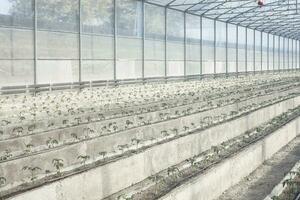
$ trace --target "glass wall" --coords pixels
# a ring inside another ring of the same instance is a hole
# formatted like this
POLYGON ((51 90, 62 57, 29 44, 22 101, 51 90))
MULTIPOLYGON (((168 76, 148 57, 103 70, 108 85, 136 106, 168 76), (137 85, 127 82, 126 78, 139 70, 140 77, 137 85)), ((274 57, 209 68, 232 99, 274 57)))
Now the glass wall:
POLYGON ((284 39, 283 37, 279 37, 279 50, 280 54, 279 52, 280 56, 279 54, 280 57, 279 70, 281 70, 285 69, 285 61, 286 63, 285 56, 285 46, 284 39))
POLYGON ((165 8, 159 7, 149 4, 145 4, 145 58, 144 69, 145 77, 161 77, 165 75, 165 18, 165 8))
POLYGON ((279 70, 280 68, 279 69, 280 65, 280 52, 279 47, 280 43, 279 41, 279 37, 275 35, 274 38, 274 70, 279 70))
POLYGON ((217 22, 216 25, 216 73, 226 73, 226 24, 222 22, 217 22))
POLYGON ((105 80, 109 80, 113 79, 114 75, 114 14, 113 0, 81 0, 82 3, 81 8, 81 24, 82 32, 81 36, 82 50, 82 81, 105 80))
POLYGON ((20 0, 1 0, 0 17, 0 61, 0 87, 7 86, 40 84, 71 83, 85 82, 101 80, 137 79, 142 78, 207 74, 221 73, 250 72, 264 70, 271 70, 299 68, 299 41, 272 35, 248 28, 222 22, 178 11, 173 9, 156 6, 143 1, 130 0, 20 0))
POLYGON ((79 80, 79 22, 78 18, 79 6, 78 2, 73 0, 51 0, 43 1, 37 1, 37 68, 37 84, 46 83, 52 83, 75 82, 79 80))
POLYGON ((168 10, 167 15, 167 76, 183 76, 184 74, 184 13, 182 12, 177 11, 173 10, 168 10))
POLYGON ((284 69, 289 69, 290 67, 290 63, 291 65, 290 60, 290 51, 289 53, 290 49, 290 40, 287 38, 283 38, 284 40, 284 47, 285 45, 284 52, 285 62, 283 68, 284 69))
POLYGON ((143 42, 142 38, 143 30, 142 4, 141 1, 131 0, 117 0, 117 7, 116 9, 117 13, 117 17, 116 21, 117 25, 117 52, 116 75, 116 79, 121 79, 142 78, 142 48, 143 42))
POLYGON ((201 62, 201 56, 200 45, 201 35, 200 24, 201 26, 200 18, 199 16, 191 15, 187 14, 186 17, 186 74, 189 75, 199 75, 201 71, 200 72, 201 62))
POLYGON ((261 46, 262 52, 261 51, 262 60, 262 70, 265 71, 268 69, 268 34, 266 33, 262 33, 262 48, 261 46))
POLYGON ((237 37, 236 31, 237 27, 236 25, 228 24, 228 59, 228 72, 237 72, 237 67, 236 57, 237 37))
POLYGON ((246 38, 246 28, 242 27, 238 27, 238 72, 245 72, 246 70, 246 38))
POLYGON ((274 70, 274 48, 273 50, 274 46, 274 36, 271 34, 269 34, 269 70, 274 70))
POLYGON ((27 0, 1 0, 0 19, 0 58, 1 62, 0 67, 0 86, 25 85, 34 83, 34 21, 34 17, 33 9, 34 11, 34 6, 31 1, 27 0))
POLYGON ((202 60, 202 73, 205 74, 213 74, 214 72, 214 21, 210 19, 204 18, 202 18, 202 60))
POLYGON ((251 29, 247 28, 247 71, 252 72, 254 71, 254 65, 253 61, 254 57, 254 31, 251 29))
POLYGON ((255 30, 254 32, 255 36, 255 41, 254 39, 255 45, 255 71, 261 71, 262 67, 261 62, 262 55, 261 48, 261 32, 255 30))

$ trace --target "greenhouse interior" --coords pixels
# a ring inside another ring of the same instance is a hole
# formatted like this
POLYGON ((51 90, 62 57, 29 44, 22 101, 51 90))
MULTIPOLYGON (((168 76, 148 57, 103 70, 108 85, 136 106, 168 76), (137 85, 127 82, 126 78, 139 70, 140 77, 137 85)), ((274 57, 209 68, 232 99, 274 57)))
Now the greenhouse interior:
POLYGON ((300 200, 300 10, 298 0, 0 0, 0 200, 300 200))

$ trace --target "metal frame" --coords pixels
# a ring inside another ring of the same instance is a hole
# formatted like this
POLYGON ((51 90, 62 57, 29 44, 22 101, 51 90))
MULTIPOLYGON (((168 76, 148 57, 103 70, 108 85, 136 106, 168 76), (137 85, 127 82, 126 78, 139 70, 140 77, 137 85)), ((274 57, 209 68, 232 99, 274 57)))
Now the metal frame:
MULTIPOLYGON (((217 21, 225 22, 226 28, 225 32, 226 36, 226 42, 225 46, 226 54, 226 65, 225 74, 229 75, 228 44, 228 25, 232 24, 236 26, 236 75, 240 74, 239 65, 239 27, 245 27, 245 69, 246 75, 249 71, 248 66, 248 37, 252 37, 247 30, 252 28, 253 32, 253 70, 255 74, 259 69, 256 63, 256 46, 257 44, 255 31, 259 31, 261 35, 260 46, 260 71, 263 72, 263 32, 267 34, 267 71, 276 71, 275 68, 275 35, 278 36, 278 71, 299 69, 300 67, 300 35, 298 31, 300 27, 300 16, 298 12, 298 0, 292 0, 284 1, 278 0, 268 3, 262 7, 257 6, 257 3, 252 0, 219 0, 213 1, 201 0, 197 1, 191 0, 170 0, 164 4, 156 0, 135 0, 141 1, 142 29, 142 80, 145 81, 145 4, 149 4, 165 8, 164 24, 165 28, 164 45, 164 57, 165 61, 164 78, 168 79, 168 21, 168 10, 172 9, 184 13, 184 77, 187 77, 187 14, 200 17, 200 52, 199 75, 200 79, 203 75, 203 17, 214 20, 213 28, 214 40, 213 64, 215 76, 217 73, 217 21), (270 50, 273 50, 273 58, 272 70, 270 64, 270 50), (270 35, 273 35, 273 44, 272 49, 270 49, 270 35), (290 52, 290 42, 292 42, 291 46, 292 50, 290 52), (286 52, 285 46, 289 51, 286 52)), ((34 50, 33 83, 34 87, 38 85, 37 76, 38 54, 37 44, 38 32, 37 21, 38 17, 37 0, 33 0, 33 19, 34 25, 33 34, 34 42, 33 46, 34 50)), ((114 23, 113 34, 114 41, 113 42, 114 51, 113 66, 113 79, 114 83, 118 83, 117 76, 118 38, 117 13, 118 15, 117 0, 113 0, 113 19, 114 23)), ((81 89, 82 80, 82 9, 81 0, 78 0, 78 21, 79 23, 78 32, 73 34, 78 34, 79 57, 78 84, 81 89)), ((6 27, 10 29, 15 27, 6 27)))

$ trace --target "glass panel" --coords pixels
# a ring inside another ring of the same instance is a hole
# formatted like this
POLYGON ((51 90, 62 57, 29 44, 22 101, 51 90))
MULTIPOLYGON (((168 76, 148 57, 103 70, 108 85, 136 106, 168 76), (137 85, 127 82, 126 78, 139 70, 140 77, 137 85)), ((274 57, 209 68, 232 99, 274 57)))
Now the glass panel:
POLYGON ((1 60, 0 69, 0 87, 3 86, 27 85, 32 84, 33 84, 33 76, 34 76, 33 72, 33 68, 34 62, 31 60, 1 60))
POLYGON ((202 69, 202 73, 205 74, 213 74, 214 72, 214 21, 206 18, 202 18, 202 38, 203 40, 202 45, 203 43, 202 52, 202 65, 203 63, 202 69))
POLYGON ((79 55, 79 37, 78 33, 79 27, 78 11, 79 7, 78 1, 70 0, 48 0, 46 1, 37 1, 37 60, 38 58, 37 67, 37 83, 52 83, 73 82, 77 82, 79 79, 78 75, 79 55))
POLYGON ((165 10, 164 8, 148 4, 145 4, 145 67, 144 71, 145 73, 145 77, 157 77, 165 75, 165 22, 165 10))
POLYGON ((273 56, 274 40, 274 36, 271 34, 269 34, 269 70, 273 70, 274 69, 274 65, 273 60, 274 62, 273 56))
POLYGON ((284 40, 284 54, 285 60, 284 69, 289 69, 290 65, 290 58, 289 60, 290 56, 289 58, 290 53, 289 52, 289 48, 290 44, 289 43, 289 39, 287 38, 283 38, 284 40))
POLYGON ((248 27, 247 32, 247 71, 252 72, 254 71, 254 33, 253 29, 249 29, 248 27))
POLYGON ((228 72, 236 72, 236 26, 234 25, 228 24, 228 72))
POLYGON ((267 70, 268 66, 268 34, 266 33, 262 33, 262 70, 267 70))
POLYGON ((98 80, 102 80, 113 79, 114 71, 113 73, 114 65, 114 39, 113 35, 114 31, 114 13, 113 0, 82 0, 82 21, 82 60, 82 81, 98 80))
POLYGON ((280 51, 280 58, 279 69, 281 70, 285 68, 285 61, 286 63, 285 58, 285 50, 284 52, 285 48, 284 39, 285 38, 279 37, 280 47, 279 45, 280 51))
POLYGON ((200 74, 200 47, 200 21, 200 17, 193 15, 188 15, 187 13, 186 24, 186 30, 187 44, 186 48, 187 58, 187 75, 193 75, 200 74))
POLYGON ((238 72, 245 72, 246 70, 245 64, 246 52, 245 50, 246 46, 246 37, 245 39, 246 33, 246 29, 243 27, 238 27, 238 59, 238 72))
POLYGON ((226 73, 226 24, 222 22, 218 22, 217 20, 216 27, 216 73, 226 73))
POLYGON ((261 32, 257 31, 255 31, 255 71, 261 71, 262 67, 261 62, 262 55, 261 48, 261 32))
POLYGON ((279 37, 274 35, 273 38, 274 36, 274 69, 277 70, 279 69, 279 62, 280 58, 279 55, 279 37))
POLYGON ((0 3, 1 4, 0 9, 0 25, 12 27, 24 28, 28 28, 32 29, 33 25, 34 27, 34 23, 33 16, 34 16, 33 9, 34 11, 33 1, 29 0, 1 0, 0 3))
POLYGON ((167 14, 167 47, 167 75, 170 76, 180 76, 184 75, 184 16, 183 12, 168 9, 167 14))
POLYGON ((53 60, 38 60, 37 65, 37 82, 41 84, 63 83, 70 83, 78 81, 79 77, 78 72, 79 68, 79 64, 77 60, 60 60, 57 59, 53 60))
POLYGON ((117 43, 117 70, 116 68, 117 79, 140 78, 142 77, 142 37, 141 39, 143 29, 142 26, 142 4, 140 1, 132 0, 117 0, 117 32, 118 36, 117 43))
POLYGON ((33 7, 32 1, 26 0, 0 0, 0 26, 3 26, 0 29, 0 59, 2 59, 0 66, 0 86, 17 85, 22 85, 33 84, 33 72, 34 68, 33 64, 34 54, 34 41, 33 28, 34 24, 33 13, 33 7))

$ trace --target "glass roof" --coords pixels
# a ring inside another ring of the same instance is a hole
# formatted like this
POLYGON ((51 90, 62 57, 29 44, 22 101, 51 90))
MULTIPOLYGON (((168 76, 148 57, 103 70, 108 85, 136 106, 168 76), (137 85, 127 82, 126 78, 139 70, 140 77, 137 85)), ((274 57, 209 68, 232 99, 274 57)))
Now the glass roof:
POLYGON ((299 39, 300 35, 299 31, 300 27, 300 16, 298 12, 298 0, 263 0, 264 4, 263 6, 259 6, 257 0, 186 0, 143 0, 146 2, 189 13, 233 24, 235 24, 254 29, 256 30, 292 38, 299 39))

